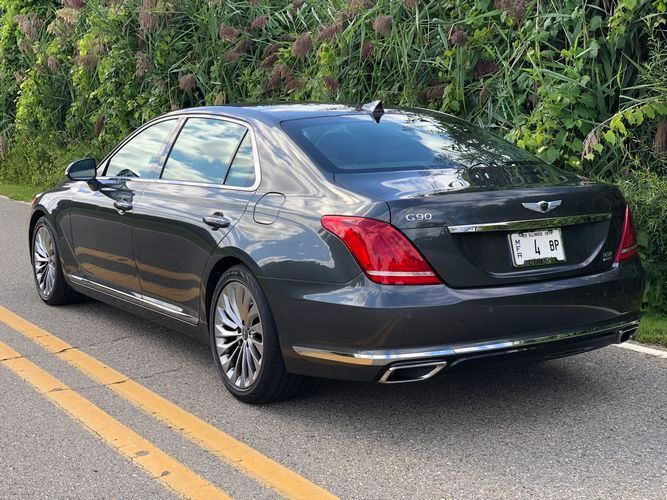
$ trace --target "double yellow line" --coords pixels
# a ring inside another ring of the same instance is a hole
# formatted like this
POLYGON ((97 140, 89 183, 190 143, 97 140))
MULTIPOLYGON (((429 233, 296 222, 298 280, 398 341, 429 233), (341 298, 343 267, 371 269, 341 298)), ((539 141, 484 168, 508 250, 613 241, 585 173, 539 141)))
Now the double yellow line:
MULTIPOLYGON (((107 387, 134 405, 187 437, 195 443, 266 486, 289 498, 336 498, 332 494, 278 463, 117 371, 3 307, 0 305, 0 321, 26 337, 97 382, 107 387)), ((22 377, 39 391, 119 451, 143 467, 152 475, 183 496, 194 498, 225 498, 224 493, 111 417, 81 396, 4 344, 0 341, 0 362, 22 377), (149 453, 137 455, 138 450, 149 453), (165 469, 171 473, 164 475, 165 469)))
POLYGON ((209 498, 224 499, 229 498, 225 493, 119 422, 60 381, 25 358, 5 344, 0 341, 0 359, 2 364, 31 384, 39 392, 73 417, 119 452, 142 467, 153 477, 157 479, 176 492, 188 498, 209 498))

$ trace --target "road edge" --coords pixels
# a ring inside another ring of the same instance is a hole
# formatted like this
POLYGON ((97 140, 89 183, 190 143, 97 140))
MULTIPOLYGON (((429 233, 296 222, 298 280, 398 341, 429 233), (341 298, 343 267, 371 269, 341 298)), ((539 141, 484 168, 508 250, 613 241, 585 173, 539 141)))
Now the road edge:
POLYGON ((636 342, 627 342, 620 344, 616 344, 616 346, 622 348, 633 351, 645 354, 664 359, 667 359, 667 350, 664 350, 657 347, 649 347, 643 344, 636 342))
POLYGON ((0 195, 0 199, 4 199, 9 201, 23 204, 31 206, 31 203, 26 201, 13 199, 5 195, 0 195))

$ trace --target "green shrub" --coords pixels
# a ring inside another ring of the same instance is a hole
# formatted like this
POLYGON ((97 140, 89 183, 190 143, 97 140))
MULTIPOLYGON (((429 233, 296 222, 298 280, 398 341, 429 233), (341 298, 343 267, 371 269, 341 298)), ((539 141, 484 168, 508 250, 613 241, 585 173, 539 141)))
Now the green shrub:
MULTIPOLYGON (((358 102, 378 97, 395 104, 427 106, 456 114, 505 135, 549 162, 580 169, 585 137, 598 125, 645 93, 638 80, 651 35, 664 38, 664 0, 587 1, 463 0, 456 2, 426 2, 422 0, 335 1, 187 1, 145 0, 64 2, 78 7, 53 8, 53 0, 0 0, 0 9, 6 9, 1 29, 13 35, 0 43, 0 52, 11 69, 3 73, 19 80, 0 89, 5 99, 15 105, 15 125, 23 131, 67 130, 79 138, 93 139, 97 132, 118 137, 145 120, 175 107, 254 100, 336 100, 358 102), (17 24, 17 15, 28 16, 17 24)), ((586 169, 595 169, 592 156, 586 169)))
POLYGON ((647 286, 645 298, 646 305, 651 308, 667 312, 667 178, 650 171, 635 171, 619 183, 632 210, 635 224, 637 228, 638 242, 643 263, 647 273, 647 286))
POLYGON ((15 137, 15 145, 10 148, 8 154, 0 163, 0 177, 2 183, 15 184, 23 184, 43 188, 52 186, 63 178, 64 169, 70 162, 80 158, 93 157, 100 160, 108 146, 99 143, 83 142, 76 142, 69 139, 63 134, 54 134, 48 135, 27 135, 15 137))

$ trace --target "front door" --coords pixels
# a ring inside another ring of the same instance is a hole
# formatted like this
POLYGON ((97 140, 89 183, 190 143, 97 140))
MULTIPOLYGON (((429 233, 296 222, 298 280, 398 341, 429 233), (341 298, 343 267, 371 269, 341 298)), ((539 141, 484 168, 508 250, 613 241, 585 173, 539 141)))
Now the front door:
POLYGON ((140 293, 141 289, 136 270, 132 240, 132 229, 133 209, 148 179, 155 175, 155 171, 170 135, 178 120, 170 119, 153 124, 141 130, 118 148, 108 160, 99 166, 104 175, 89 183, 79 182, 73 194, 71 209, 71 223, 75 253, 80 267, 80 277, 120 291, 140 293))
POLYGON ((138 277, 145 297, 177 307, 178 313, 198 318, 202 274, 210 256, 226 234, 242 216, 256 188, 258 174, 253 133, 246 125, 218 118, 202 116, 188 118, 179 132, 158 180, 147 184, 134 208, 134 244, 138 277))

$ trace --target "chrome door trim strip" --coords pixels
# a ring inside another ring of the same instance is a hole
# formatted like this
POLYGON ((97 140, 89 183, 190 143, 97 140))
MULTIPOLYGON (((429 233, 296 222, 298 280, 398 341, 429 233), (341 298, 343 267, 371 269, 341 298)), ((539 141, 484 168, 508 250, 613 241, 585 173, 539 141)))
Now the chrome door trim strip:
POLYGON ((518 230, 543 229, 573 225, 584 223, 597 222, 611 219, 611 213, 599 213, 597 214, 591 214, 560 217, 512 221, 493 222, 485 223, 447 226, 448 231, 453 234, 464 233, 518 230))
POLYGON ((293 350, 302 356, 356 365, 386 365, 392 362, 428 358, 439 358, 449 356, 487 352, 524 347, 591 335, 604 332, 616 332, 619 336, 640 326, 638 320, 628 322, 626 321, 561 332, 549 335, 523 339, 496 341, 472 344, 461 344, 450 346, 437 346, 427 350, 417 349, 378 350, 345 352, 298 346, 292 346, 293 350))
POLYGON ((112 287, 98 283, 89 279, 74 275, 69 275, 68 278, 81 286, 106 294, 133 304, 165 315, 192 325, 197 325, 199 322, 198 318, 183 312, 181 308, 153 298, 147 297, 138 293, 130 293, 118 290, 112 287))

